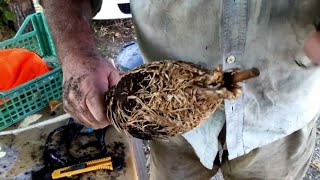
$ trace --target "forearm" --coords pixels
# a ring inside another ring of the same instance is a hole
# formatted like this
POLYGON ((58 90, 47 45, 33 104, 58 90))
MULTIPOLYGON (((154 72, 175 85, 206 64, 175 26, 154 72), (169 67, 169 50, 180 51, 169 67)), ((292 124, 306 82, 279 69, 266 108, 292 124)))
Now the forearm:
POLYGON ((95 43, 94 36, 91 25, 91 20, 93 16, 92 11, 90 0, 43 0, 43 5, 45 9, 45 12, 50 29, 54 39, 56 48, 61 62, 63 66, 67 64, 77 63, 71 61, 77 61, 78 57, 87 57, 98 56, 99 54, 95 43))

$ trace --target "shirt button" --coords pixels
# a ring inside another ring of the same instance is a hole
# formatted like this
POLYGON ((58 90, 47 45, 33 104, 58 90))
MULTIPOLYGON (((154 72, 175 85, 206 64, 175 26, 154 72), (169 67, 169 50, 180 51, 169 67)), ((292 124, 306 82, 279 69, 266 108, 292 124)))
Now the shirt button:
POLYGON ((226 62, 230 64, 235 62, 236 60, 237 59, 233 56, 229 56, 226 60, 226 62))

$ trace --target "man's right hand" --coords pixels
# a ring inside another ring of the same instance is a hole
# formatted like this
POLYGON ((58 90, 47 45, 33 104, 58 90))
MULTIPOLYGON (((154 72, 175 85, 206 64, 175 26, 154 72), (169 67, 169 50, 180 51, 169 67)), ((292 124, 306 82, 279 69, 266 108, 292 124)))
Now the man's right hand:
POLYGON ((315 64, 320 65, 320 31, 316 31, 318 32, 313 32, 306 40, 304 45, 304 49, 305 53, 310 60, 315 64))
POLYGON ((120 79, 119 73, 107 60, 100 56, 90 57, 78 57, 72 56, 65 59, 66 64, 63 67, 63 79, 64 83, 63 92, 63 101, 64 107, 66 112, 70 113, 71 116, 75 117, 78 122, 88 127, 95 129, 102 128, 106 127, 109 123, 109 121, 106 117, 105 112, 105 108, 107 108, 104 103, 104 96, 106 91, 111 87, 117 84, 120 79))
POLYGON ((46 14, 48 24, 52 33, 58 56, 62 66, 64 86, 63 89, 63 101, 65 110, 83 125, 96 129, 105 127, 110 123, 104 112, 107 107, 104 104, 105 92, 119 81, 120 77, 119 72, 106 60, 102 56, 99 52, 96 45, 94 33, 92 27, 93 9, 91 0, 78 0, 74 1, 56 0, 43 0, 43 4, 46 14))

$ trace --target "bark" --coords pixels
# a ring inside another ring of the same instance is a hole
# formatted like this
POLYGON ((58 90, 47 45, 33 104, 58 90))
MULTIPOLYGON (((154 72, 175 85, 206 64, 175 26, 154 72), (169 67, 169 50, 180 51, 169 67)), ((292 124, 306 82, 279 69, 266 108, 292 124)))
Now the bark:
MULTIPOLYGON (((32 0, 12 0, 9 2, 9 6, 10 10, 14 12, 16 16, 16 21, 14 22, 14 26, 15 30, 18 30, 21 26, 25 19, 29 14, 35 13, 35 9, 32 0)), ((31 30, 32 27, 28 26, 27 29, 31 30)))

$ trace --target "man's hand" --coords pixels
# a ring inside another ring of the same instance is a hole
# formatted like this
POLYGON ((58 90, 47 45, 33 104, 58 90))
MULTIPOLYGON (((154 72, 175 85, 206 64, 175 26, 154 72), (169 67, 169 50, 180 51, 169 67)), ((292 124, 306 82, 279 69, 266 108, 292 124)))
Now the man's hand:
POLYGON ((105 94, 108 88, 116 84, 120 78, 119 72, 108 62, 101 55, 96 46, 94 35, 91 24, 92 24, 93 11, 92 0, 43 0, 43 4, 50 29, 52 33, 59 58, 62 66, 64 83, 63 90, 63 101, 65 109, 69 113, 84 125, 95 129, 102 128, 108 125, 108 121, 104 113, 106 108, 104 104, 105 94))
POLYGON ((319 31, 312 33, 306 40, 304 46, 304 50, 306 55, 312 62, 312 63, 320 65, 320 31, 319 31))
POLYGON ((120 79, 119 73, 108 61, 101 57, 70 57, 67 62, 79 61, 87 63, 76 63, 64 66, 63 69, 64 74, 63 101, 65 111, 69 113, 74 117, 82 124, 88 127, 94 128, 94 129, 106 127, 109 123, 109 122, 105 115, 105 111, 104 96, 106 91, 111 87, 115 85, 120 79))

